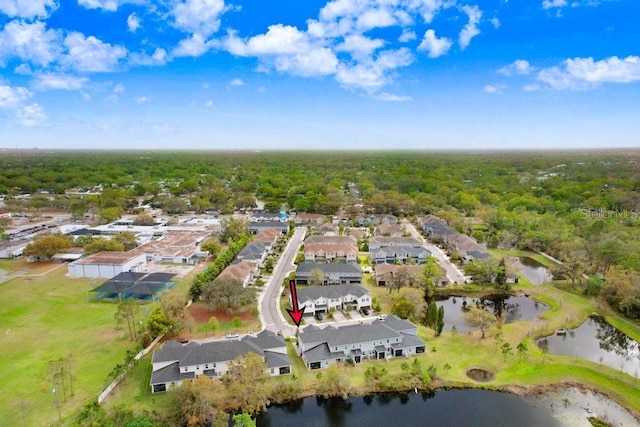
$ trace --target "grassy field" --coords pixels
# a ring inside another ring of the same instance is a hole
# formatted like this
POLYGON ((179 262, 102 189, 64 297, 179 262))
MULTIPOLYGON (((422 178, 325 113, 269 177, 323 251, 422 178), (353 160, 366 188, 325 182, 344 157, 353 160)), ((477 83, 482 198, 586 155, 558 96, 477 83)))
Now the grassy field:
POLYGON ((535 260, 544 266, 550 268, 558 265, 552 261, 544 256, 529 250, 509 249, 489 249, 489 253, 497 259, 508 256, 521 257, 527 257, 531 258, 535 260))
MULTIPOLYGON (((89 400, 95 399, 108 382, 108 375, 115 365, 123 360, 126 350, 135 346, 115 328, 114 316, 116 304, 92 302, 87 301, 87 292, 99 283, 93 280, 66 278, 66 266, 51 270, 55 265, 41 265, 27 273, 32 276, 18 278, 0 285, 0 317, 3 329, 0 333, 0 363, 2 375, 2 386, 0 390, 0 426, 24 425, 30 426, 53 425, 59 420, 51 384, 44 380, 44 369, 47 362, 71 354, 74 360, 74 396, 64 402, 59 388, 60 409, 63 420, 67 419, 89 400), (50 271, 41 276, 31 275, 43 271, 50 271)), ((16 261, 15 269, 22 270, 21 261, 16 261)))

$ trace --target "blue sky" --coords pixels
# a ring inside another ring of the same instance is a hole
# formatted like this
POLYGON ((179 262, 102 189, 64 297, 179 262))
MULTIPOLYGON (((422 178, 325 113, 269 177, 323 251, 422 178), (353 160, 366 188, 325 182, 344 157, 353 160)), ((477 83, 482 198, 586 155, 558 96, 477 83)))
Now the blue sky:
POLYGON ((640 99, 640 2, 633 0, 199 0, 0 0, 0 148, 318 149, 481 149, 635 147, 639 145, 640 99))

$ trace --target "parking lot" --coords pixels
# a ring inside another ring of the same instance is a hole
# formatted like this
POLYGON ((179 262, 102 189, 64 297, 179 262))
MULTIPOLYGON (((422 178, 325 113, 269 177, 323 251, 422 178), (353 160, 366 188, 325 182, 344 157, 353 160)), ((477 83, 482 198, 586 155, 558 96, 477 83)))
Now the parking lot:
POLYGON ((363 315, 361 312, 354 310, 348 312, 349 314, 349 318, 341 311, 335 311, 333 314, 333 319, 329 318, 327 313, 322 313, 322 321, 318 321, 314 316, 305 316, 303 321, 307 324, 316 324, 323 325, 334 323, 339 323, 353 321, 364 320, 368 319, 370 320, 376 318, 376 314, 370 311, 368 316, 363 315))

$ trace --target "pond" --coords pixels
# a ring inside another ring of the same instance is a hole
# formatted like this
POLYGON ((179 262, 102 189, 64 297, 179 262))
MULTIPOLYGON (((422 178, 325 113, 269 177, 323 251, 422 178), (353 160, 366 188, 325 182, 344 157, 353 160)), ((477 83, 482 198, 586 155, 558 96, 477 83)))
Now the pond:
POLYGON ((521 427, 554 426, 561 425, 551 414, 548 408, 538 408, 520 397, 511 394, 491 391, 469 389, 471 390, 440 390, 435 393, 383 394, 361 397, 354 397, 347 400, 337 399, 305 398, 295 404, 271 406, 265 413, 258 416, 257 425, 263 427, 301 426, 310 427, 351 427, 355 426, 378 427, 386 427, 390 425, 411 426, 461 426, 488 427, 514 425, 521 427))
POLYGON ((518 257, 514 264, 515 268, 534 284, 539 285, 553 280, 553 276, 549 270, 542 264, 530 257, 518 257))
POLYGON ((444 307, 445 315, 444 320, 445 322, 444 331, 451 331, 454 325, 458 332, 467 332, 476 328, 467 322, 464 315, 468 307, 472 304, 481 306, 493 313, 499 316, 504 314, 506 324, 520 320, 532 320, 537 314, 550 309, 547 305, 538 302, 530 298, 522 296, 491 296, 483 298, 455 297, 450 297, 444 300, 436 301, 436 305, 444 307))
POLYGON ((640 352, 638 342, 632 339, 599 317, 591 317, 577 328, 573 330, 562 331, 558 334, 539 339, 537 343, 540 348, 547 344, 549 354, 572 356, 590 360, 594 362, 603 364, 636 377, 640 374, 640 352))

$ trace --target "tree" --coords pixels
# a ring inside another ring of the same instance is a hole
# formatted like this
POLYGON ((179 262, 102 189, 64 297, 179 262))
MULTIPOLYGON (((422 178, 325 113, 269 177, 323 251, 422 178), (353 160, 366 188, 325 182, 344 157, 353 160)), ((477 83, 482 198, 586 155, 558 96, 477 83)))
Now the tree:
POLYGON ((171 335, 180 330, 183 326, 176 320, 167 318, 161 306, 156 306, 151 312, 147 318, 147 328, 152 337, 155 337, 167 334, 171 335))
POLYGON ((121 252, 125 250, 124 244, 113 239, 109 239, 97 238, 86 244, 83 248, 86 255, 88 255, 100 252, 107 251, 121 252))
POLYGON ((510 343, 506 342, 502 344, 501 349, 504 359, 505 363, 509 355, 510 356, 513 355, 512 347, 510 343))
POLYGON ((137 302, 129 299, 122 302, 118 305, 117 310, 114 316, 117 324, 120 325, 126 322, 129 332, 131 342, 137 337, 137 335, 135 327, 136 317, 140 312, 140 308, 137 302))
POLYGON ((438 309, 436 325, 435 330, 436 332, 436 336, 440 336, 444 327, 444 306, 440 306, 438 309))
POLYGON ((99 215, 103 223, 109 223, 114 221, 120 218, 124 212, 123 208, 118 206, 112 207, 106 207, 99 209, 99 215))
POLYGON ((438 265, 438 262, 436 258, 432 256, 428 256, 424 265, 422 275, 423 282, 425 290, 425 295, 427 302, 431 302, 435 291, 435 279, 441 275, 442 273, 438 265))
POLYGON ((315 268, 310 271, 309 275, 308 282, 310 286, 319 286, 324 284, 325 279, 323 270, 319 268, 315 268))
POLYGON ((208 321, 207 323, 207 327, 210 331, 214 332, 218 329, 220 325, 219 321, 216 316, 211 316, 208 321))
POLYGON ((29 257, 34 257, 41 261, 46 261, 50 260, 52 256, 61 251, 70 248, 72 245, 69 239, 60 235, 45 235, 36 238, 33 242, 28 244, 23 251, 24 256, 29 257))
POLYGON ((482 337, 484 340, 486 331, 492 326, 496 324, 497 320, 495 315, 489 312, 483 308, 475 306, 471 306, 471 308, 465 313, 465 317, 468 321, 481 330, 482 337))
POLYGON ((410 301, 406 299, 402 298, 394 304, 392 308, 391 313, 403 319, 407 319, 411 317, 415 314, 415 305, 410 301))
POLYGON ((210 308, 214 310, 220 308, 230 311, 234 311, 247 304, 253 301, 253 292, 249 289, 243 287, 240 280, 228 276, 226 277, 218 278, 204 287, 202 295, 203 299, 210 308))
POLYGON ((335 363, 329 366, 319 379, 317 385, 317 394, 325 398, 332 397, 341 397, 346 400, 351 392, 351 385, 349 379, 344 370, 339 369, 335 363))
POLYGON ((82 219, 88 211, 89 207, 88 202, 84 199, 76 199, 71 202, 69 206, 69 210, 71 214, 71 220, 78 221, 82 219))
POLYGON ((256 420, 252 418, 250 414, 243 412, 244 413, 233 415, 232 419, 234 423, 234 427, 257 427, 256 420))
POLYGON ((435 330, 436 330, 437 326, 438 316, 438 308, 434 299, 429 304, 427 308, 427 312, 425 317, 426 319, 426 325, 431 328, 435 330))
POLYGON ((510 289, 510 285, 506 279, 506 266, 505 259, 502 257, 499 263, 495 279, 496 284, 498 288, 507 291, 510 289))
POLYGON ((222 248, 220 244, 214 239, 209 239, 202 243, 201 245, 201 249, 209 253, 209 254, 212 258, 216 258, 220 252, 222 248))
POLYGON ((183 381, 181 385, 171 391, 170 395, 175 406, 176 420, 180 425, 195 426, 205 426, 209 422, 215 419, 221 408, 225 399, 225 391, 224 387, 220 381, 202 375, 192 381, 183 381))
POLYGON ((473 281, 482 285, 483 289, 487 284, 492 283, 497 272, 497 266, 491 258, 479 260, 475 259, 472 260, 465 266, 464 271, 465 275, 473 276, 473 281))
POLYGON ((175 214, 181 214, 187 211, 188 205, 186 201, 178 197, 166 197, 162 202, 162 208, 165 213, 170 215, 175 214))
POLYGON ((12 224, 13 220, 11 217, 7 216, 4 216, 0 217, 0 228, 4 229, 3 230, 7 227, 12 224))
POLYGON ((398 291, 402 288, 406 286, 412 286, 416 283, 416 279, 406 266, 400 266, 396 271, 387 285, 389 292, 398 291))
POLYGON ((219 234, 219 238, 220 242, 226 243, 230 241, 237 241, 244 237, 248 234, 248 223, 244 220, 238 219, 232 217, 226 218, 221 221, 222 229, 221 233, 219 234))
POLYGON ((519 360, 520 363, 528 358, 528 348, 527 344, 523 341, 518 344, 517 349, 519 360))
POLYGON ((269 403, 268 390, 266 386, 266 382, 268 377, 266 370, 267 366, 262 357, 252 352, 250 352, 238 357, 229 363, 229 368, 222 379, 223 383, 227 386, 228 397, 230 406, 235 409, 241 409, 251 414, 259 413, 265 409, 269 403))
POLYGON ((133 225, 140 226, 152 226, 155 224, 155 220, 152 215, 147 214, 143 213, 136 216, 133 221, 133 225))
POLYGON ((183 317, 186 311, 186 300, 185 296, 177 293, 169 292, 163 292, 160 296, 159 300, 166 318, 169 320, 177 321, 183 317))
POLYGON ((134 233, 129 231, 125 231, 117 234, 111 239, 115 241, 122 244, 125 250, 129 250, 134 249, 137 245, 137 239, 134 233))
POLYGON ((273 258, 270 257, 265 260, 265 270, 268 274, 269 273, 273 272, 274 266, 274 262, 273 258))
POLYGON ((599 295, 603 288, 605 283, 603 279, 597 274, 589 275, 585 282, 585 286, 584 293, 590 296, 595 296, 599 295))

